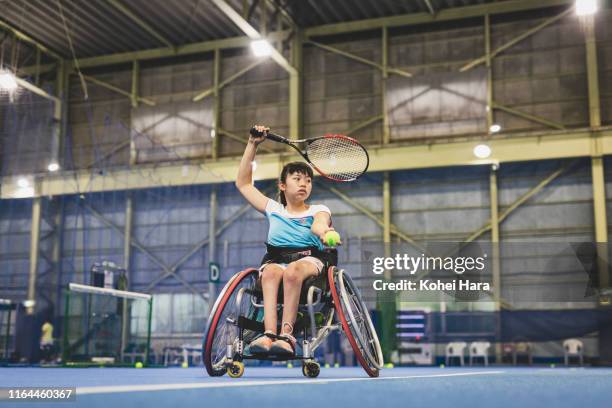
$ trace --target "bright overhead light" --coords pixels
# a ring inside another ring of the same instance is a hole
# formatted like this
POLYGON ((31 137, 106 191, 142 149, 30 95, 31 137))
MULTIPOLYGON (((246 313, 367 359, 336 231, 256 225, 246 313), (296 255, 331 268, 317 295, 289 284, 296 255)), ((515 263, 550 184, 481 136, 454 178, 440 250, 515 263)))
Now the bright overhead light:
POLYGON ((598 11, 598 0, 576 0, 576 4, 575 6, 577 15, 580 16, 592 15, 598 11))
POLYGON ((25 188, 29 187, 30 184, 28 179, 24 177, 22 177, 18 179, 17 184, 20 188, 25 188))
POLYGON ((484 159, 488 158, 491 154, 491 149, 488 145, 484 144, 479 144, 474 148, 473 152, 476 157, 480 159, 484 159))
POLYGON ((7 70, 2 69, 0 72, 0 90, 11 92, 15 91, 17 89, 18 85, 14 74, 7 70))
POLYGON ((255 40, 251 42, 251 48, 255 56, 260 57, 268 56, 271 55, 272 51, 272 47, 268 41, 263 39, 259 40, 255 40))
POLYGON ((59 170, 60 167, 58 163, 56 162, 51 162, 48 166, 48 170, 51 172, 55 172, 55 171, 59 170))
POLYGON ((496 133, 500 131, 501 130, 501 126, 498 124, 495 124, 491 125, 489 130, 490 130, 491 133, 496 133))
POLYGON ((216 133, 215 129, 211 129, 210 133, 210 137, 213 138, 215 138, 216 134, 216 133))

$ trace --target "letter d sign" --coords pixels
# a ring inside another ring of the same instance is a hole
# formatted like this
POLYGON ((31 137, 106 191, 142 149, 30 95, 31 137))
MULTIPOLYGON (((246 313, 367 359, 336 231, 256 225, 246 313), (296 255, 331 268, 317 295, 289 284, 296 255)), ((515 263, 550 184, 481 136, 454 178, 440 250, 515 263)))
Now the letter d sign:
POLYGON ((219 282, 220 276, 220 265, 214 262, 210 262, 209 265, 209 282, 211 282, 215 283, 219 282))

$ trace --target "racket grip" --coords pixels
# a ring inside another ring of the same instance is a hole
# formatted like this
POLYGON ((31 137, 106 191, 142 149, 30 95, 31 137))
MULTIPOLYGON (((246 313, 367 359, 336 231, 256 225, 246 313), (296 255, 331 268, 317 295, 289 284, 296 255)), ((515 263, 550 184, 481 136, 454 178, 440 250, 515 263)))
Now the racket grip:
POLYGON ((289 144, 289 140, 284 137, 270 132, 267 133, 267 138, 273 140, 277 142, 289 144))
MULTIPOLYGON (((273 140, 277 142, 285 143, 289 144, 289 141, 285 137, 272 133, 268 131, 266 137, 267 138, 273 140)), ((263 132, 259 131, 254 127, 252 127, 249 132, 252 136, 256 137, 260 137, 263 136, 263 132)))

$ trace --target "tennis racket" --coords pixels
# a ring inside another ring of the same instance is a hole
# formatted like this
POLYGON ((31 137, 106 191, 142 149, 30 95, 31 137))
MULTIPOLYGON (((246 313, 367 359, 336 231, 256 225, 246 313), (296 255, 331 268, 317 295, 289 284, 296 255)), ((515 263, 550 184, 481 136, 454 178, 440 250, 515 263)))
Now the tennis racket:
MULTIPOLYGON (((338 182, 349 182, 357 179, 366 172, 369 165, 369 156, 366 149, 356 140, 347 136, 336 134, 327 134, 323 136, 313 138, 297 140, 290 140, 282 136, 272 133, 268 131, 266 137, 271 140, 289 145, 293 148, 322 176, 330 180, 338 182)), ((249 133, 255 137, 260 137, 264 134, 253 127, 249 133)))

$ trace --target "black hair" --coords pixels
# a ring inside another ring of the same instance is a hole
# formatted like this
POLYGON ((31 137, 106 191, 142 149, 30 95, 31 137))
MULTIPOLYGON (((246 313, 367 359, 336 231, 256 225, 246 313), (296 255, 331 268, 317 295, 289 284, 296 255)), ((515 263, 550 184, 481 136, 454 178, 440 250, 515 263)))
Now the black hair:
MULTIPOLYGON (((306 175, 312 179, 313 177, 313 172, 311 167, 307 163, 297 161, 299 162, 292 162, 285 165, 282 170, 279 179, 280 183, 286 184, 287 176, 296 173, 298 173, 306 175)), ((285 197, 284 192, 279 189, 279 200, 283 206, 287 206, 287 202, 285 197)))

